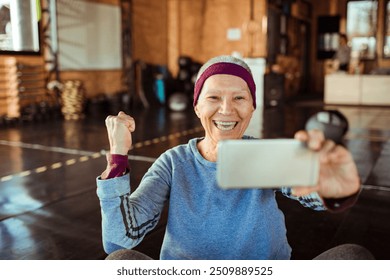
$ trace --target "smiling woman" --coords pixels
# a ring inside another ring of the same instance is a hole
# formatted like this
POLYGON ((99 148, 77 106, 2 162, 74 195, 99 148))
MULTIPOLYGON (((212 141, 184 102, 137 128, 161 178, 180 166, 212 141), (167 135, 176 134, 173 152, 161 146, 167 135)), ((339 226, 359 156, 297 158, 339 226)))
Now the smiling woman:
POLYGON ((38 23, 40 15, 40 10, 39 1, 35 0, 0 0, 0 12, 1 16, 0 27, 0 52, 4 53, 15 54, 19 53, 24 54, 32 54, 40 52, 39 31, 38 23))
MULTIPOLYGON (((283 214, 278 208, 274 188, 265 189, 260 186, 248 189, 223 190, 217 181, 217 152, 218 142, 225 139, 254 139, 244 134, 256 106, 255 93, 256 89, 251 71, 244 61, 230 56, 220 56, 209 60, 199 71, 194 90, 194 109, 205 130, 205 137, 190 139, 187 144, 179 145, 166 151, 156 160, 143 177, 138 187, 134 187, 130 182, 130 177, 127 154, 132 146, 132 134, 137 130, 134 118, 122 112, 106 118, 106 125, 110 146, 106 169, 97 179, 97 194, 100 200, 103 230, 103 244, 106 252, 111 255, 107 259, 125 259, 146 258, 132 249, 139 244, 148 233, 156 227, 163 212, 164 206, 169 200, 169 211, 164 239, 160 253, 160 259, 289 259, 291 255, 291 248, 288 244, 283 214)), ((320 176, 316 186, 304 188, 299 192, 293 188, 280 188, 283 194, 314 210, 327 210, 327 198, 345 199, 350 201, 356 198, 360 187, 356 169, 352 158, 346 149, 324 139, 323 134, 318 131, 301 131, 296 134, 297 140, 305 142, 308 149, 321 153, 323 162, 320 166, 320 176)), ((234 171, 233 175, 243 179, 241 170, 247 166, 241 163, 234 171)), ((359 255, 346 253, 342 248, 344 258, 355 258, 359 255)))
POLYGON ((247 64, 241 60, 231 56, 219 56, 209 60, 199 71, 196 82, 194 92, 194 109, 205 130, 205 138, 198 143, 198 150, 204 158, 212 162, 217 161, 217 145, 220 140, 233 139, 241 139, 249 124, 256 106, 256 88, 251 71, 247 64))
POLYGON ((198 143, 199 150, 203 157, 210 161, 215 162, 217 155, 217 145, 220 140, 233 139, 241 139, 245 131, 249 124, 254 110, 253 99, 251 95, 247 84, 242 78, 235 76, 223 74, 218 74, 210 77, 206 80, 204 84, 196 106, 195 107, 195 112, 199 118, 205 130, 205 138, 198 143))

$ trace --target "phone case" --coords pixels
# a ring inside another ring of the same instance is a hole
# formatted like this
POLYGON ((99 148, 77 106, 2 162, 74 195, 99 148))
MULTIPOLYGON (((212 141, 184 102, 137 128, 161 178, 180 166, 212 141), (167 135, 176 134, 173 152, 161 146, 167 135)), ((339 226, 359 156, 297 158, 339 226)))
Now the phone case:
POLYGON ((318 153, 308 149, 303 142, 293 139, 267 139, 259 140, 225 140, 220 142, 218 147, 217 170, 217 181, 221 188, 276 188, 286 186, 311 186, 316 185, 319 173, 319 166, 318 153))

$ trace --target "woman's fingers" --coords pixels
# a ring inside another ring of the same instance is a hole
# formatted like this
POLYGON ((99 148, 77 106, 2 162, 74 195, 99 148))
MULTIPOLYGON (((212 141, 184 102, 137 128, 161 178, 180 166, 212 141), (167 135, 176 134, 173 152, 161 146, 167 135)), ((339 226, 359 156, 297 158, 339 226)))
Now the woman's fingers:
POLYGON ((130 116, 121 111, 115 116, 111 115, 107 116, 105 121, 107 129, 108 136, 110 144, 110 149, 111 153, 120 154, 126 154, 130 149, 132 145, 132 139, 131 134, 135 129, 135 123, 134 119, 130 116))
POLYGON ((319 130, 311 130, 309 131, 301 130, 297 132, 296 132, 294 136, 294 138, 298 140, 306 143, 308 147, 309 148, 315 151, 319 151, 322 147, 324 143, 325 139, 323 132, 319 130))
POLYGON ((135 119, 130 116, 126 114, 122 111, 120 111, 117 116, 118 120, 119 121, 125 125, 129 130, 130 132, 134 132, 135 130, 135 119))
POLYGON ((306 187, 298 186, 299 187, 294 187, 291 189, 292 193, 292 195, 297 197, 304 196, 308 195, 318 190, 318 187, 316 186, 310 186, 306 187))

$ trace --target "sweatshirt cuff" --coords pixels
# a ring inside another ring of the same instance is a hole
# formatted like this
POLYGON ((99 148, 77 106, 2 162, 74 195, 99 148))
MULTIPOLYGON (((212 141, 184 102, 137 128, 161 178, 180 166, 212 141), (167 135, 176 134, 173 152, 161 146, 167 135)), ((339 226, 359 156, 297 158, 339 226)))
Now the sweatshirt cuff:
POLYGON ((353 206, 356 202, 357 201, 360 194, 360 190, 354 194, 347 197, 335 199, 323 198, 323 201, 326 208, 331 212, 341 212, 353 206))
POLYGON ((101 200, 108 199, 116 198, 124 195, 129 193, 130 191, 130 174, 128 173, 123 176, 110 179, 102 180, 100 176, 96 178, 97 188, 97 195, 101 200))
POLYGON ((102 180, 111 179, 117 177, 123 176, 129 169, 128 157, 125 155, 113 154, 107 153, 106 156, 107 161, 107 165, 106 170, 102 173, 100 177, 102 180))

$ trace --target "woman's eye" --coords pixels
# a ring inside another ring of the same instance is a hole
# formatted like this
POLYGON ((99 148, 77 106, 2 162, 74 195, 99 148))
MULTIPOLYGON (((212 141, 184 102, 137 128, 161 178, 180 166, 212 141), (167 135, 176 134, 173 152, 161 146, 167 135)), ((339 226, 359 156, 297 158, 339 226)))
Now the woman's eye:
POLYGON ((246 99, 242 96, 236 96, 235 99, 237 100, 241 100, 246 99))
POLYGON ((209 96, 208 99, 212 100, 216 100, 219 98, 216 96, 209 96))

